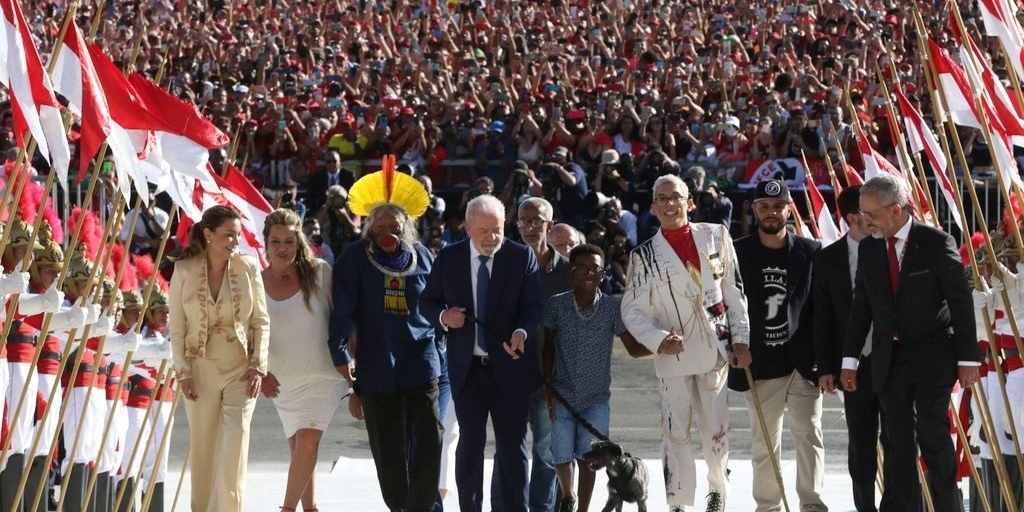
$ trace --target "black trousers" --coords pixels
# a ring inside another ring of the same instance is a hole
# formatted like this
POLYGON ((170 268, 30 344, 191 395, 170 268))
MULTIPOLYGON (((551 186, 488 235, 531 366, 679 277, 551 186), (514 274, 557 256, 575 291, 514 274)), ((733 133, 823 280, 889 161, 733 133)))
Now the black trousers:
POLYGON ((439 476, 443 427, 439 419, 438 396, 438 384, 436 380, 418 388, 393 392, 376 392, 364 390, 361 395, 369 441, 383 498, 389 509, 416 512, 431 510, 435 501, 439 476), (413 453, 409 454, 407 431, 412 431, 415 439, 413 453), (407 427, 407 417, 411 424, 407 427))
MULTIPOLYGON (((854 503, 857 512, 876 512, 875 497, 877 466, 877 451, 879 436, 881 405, 879 397, 873 389, 871 356, 860 357, 857 375, 858 389, 853 392, 844 392, 844 407, 848 428, 849 443, 848 448, 848 467, 851 478, 854 503)), ((884 440, 884 426, 882 434, 884 440)))
POLYGON ((880 507, 880 512, 920 512, 922 508, 922 495, 917 466, 918 449, 928 469, 928 481, 936 512, 959 512, 961 498, 956 485, 956 456, 950 432, 950 421, 947 415, 952 384, 936 376, 921 375, 913 371, 911 362, 903 347, 898 347, 894 352, 886 387, 880 395, 886 435, 886 453, 884 473, 885 488, 880 507))

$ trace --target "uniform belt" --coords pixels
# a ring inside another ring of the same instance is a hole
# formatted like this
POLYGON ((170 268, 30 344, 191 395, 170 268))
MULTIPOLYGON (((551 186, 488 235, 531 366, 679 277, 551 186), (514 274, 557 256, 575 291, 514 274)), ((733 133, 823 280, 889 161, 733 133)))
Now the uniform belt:
POLYGON ((61 353, 45 351, 40 353, 40 359, 47 360, 61 361, 61 353))
POLYGON ((129 392, 130 395, 142 396, 153 397, 153 389, 137 388, 133 387, 129 392))
POLYGON ((475 356, 474 354, 473 358, 474 362, 478 363, 481 367, 489 367, 490 363, 490 356, 475 356))
POLYGON ((38 335, 29 335, 14 333, 13 332, 8 335, 7 342, 10 343, 21 343, 35 345, 38 339, 38 335))
MULTIPOLYGON (((90 363, 81 363, 78 368, 79 373, 86 373, 95 371, 95 366, 90 363)), ((70 373, 70 370, 67 370, 66 373, 70 373)))
POLYGON ((108 377, 106 384, 109 386, 117 386, 121 383, 121 379, 118 377, 108 377))

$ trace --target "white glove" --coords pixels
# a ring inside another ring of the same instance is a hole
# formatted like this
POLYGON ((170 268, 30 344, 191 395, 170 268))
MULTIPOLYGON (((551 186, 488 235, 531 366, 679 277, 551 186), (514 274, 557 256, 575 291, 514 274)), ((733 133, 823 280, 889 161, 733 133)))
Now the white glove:
POLYGON ((86 320, 85 319, 86 325, 91 325, 97 322, 100 317, 102 312, 102 308, 100 304, 96 303, 92 303, 85 306, 83 306, 87 313, 86 320))
POLYGON ((125 354, 131 351, 137 351, 139 347, 141 336, 133 330, 129 330, 126 334, 108 334, 104 344, 104 352, 108 354, 125 354))
POLYGON ((996 263, 996 272, 993 272, 991 279, 993 286, 998 282, 1012 295, 1020 291, 1020 280, 1021 278, 1019 273, 1016 274, 1001 263, 996 263))
POLYGON ((995 301, 993 291, 989 290, 979 290, 975 289, 971 291, 974 305, 974 312, 976 323, 976 339, 981 340, 989 340, 985 317, 982 310, 987 307, 988 323, 990 326, 994 320, 995 311, 994 306, 995 301))
POLYGON ((170 359, 172 356, 170 343, 158 333, 154 336, 144 338, 140 343, 135 355, 135 360, 142 360, 147 364, 151 366, 158 366, 163 359, 170 359))
MULTIPOLYGON (((0 279, 0 295, 7 295, 24 293, 29 283, 29 273, 16 270, 11 274, 5 275, 0 279)), ((20 268, 21 263, 19 263, 20 268)))
POLYGON ((986 285, 984 290, 972 289, 972 297, 975 309, 975 310, 980 312, 982 309, 988 307, 990 316, 993 313, 994 299, 993 291, 989 289, 986 285))
POLYGON ((53 314, 50 325, 50 329, 54 331, 65 331, 78 330, 84 328, 88 312, 85 307, 77 306, 73 306, 63 311, 53 314))
POLYGON ((112 331, 114 320, 113 316, 101 315, 99 319, 93 324, 90 330, 90 336, 100 337, 101 336, 109 336, 112 331))
POLYGON ((19 301, 19 313, 25 316, 32 316, 37 314, 54 313, 59 313, 64 302, 65 294, 56 288, 56 281, 42 294, 21 294, 19 301))

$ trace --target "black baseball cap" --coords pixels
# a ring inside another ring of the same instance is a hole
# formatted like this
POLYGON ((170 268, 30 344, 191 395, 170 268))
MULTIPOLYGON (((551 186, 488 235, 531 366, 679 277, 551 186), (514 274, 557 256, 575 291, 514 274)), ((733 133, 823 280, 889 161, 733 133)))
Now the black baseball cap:
POLYGON ((791 199, 790 192, 785 182, 781 180, 772 179, 759 182, 756 188, 754 196, 754 201, 769 199, 780 199, 790 203, 791 199))

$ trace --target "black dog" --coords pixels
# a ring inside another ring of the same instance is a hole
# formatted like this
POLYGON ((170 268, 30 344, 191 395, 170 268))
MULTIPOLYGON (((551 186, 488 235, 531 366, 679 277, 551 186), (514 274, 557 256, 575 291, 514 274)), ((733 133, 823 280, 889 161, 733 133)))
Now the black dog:
POLYGON ((646 512, 647 489, 649 480, 648 469, 641 459, 624 452, 619 445, 611 441, 594 441, 589 452, 585 453, 584 458, 594 470, 605 469, 609 480, 608 485, 609 496, 607 503, 602 512, 622 512, 624 502, 634 503, 638 504, 638 512, 646 512))

